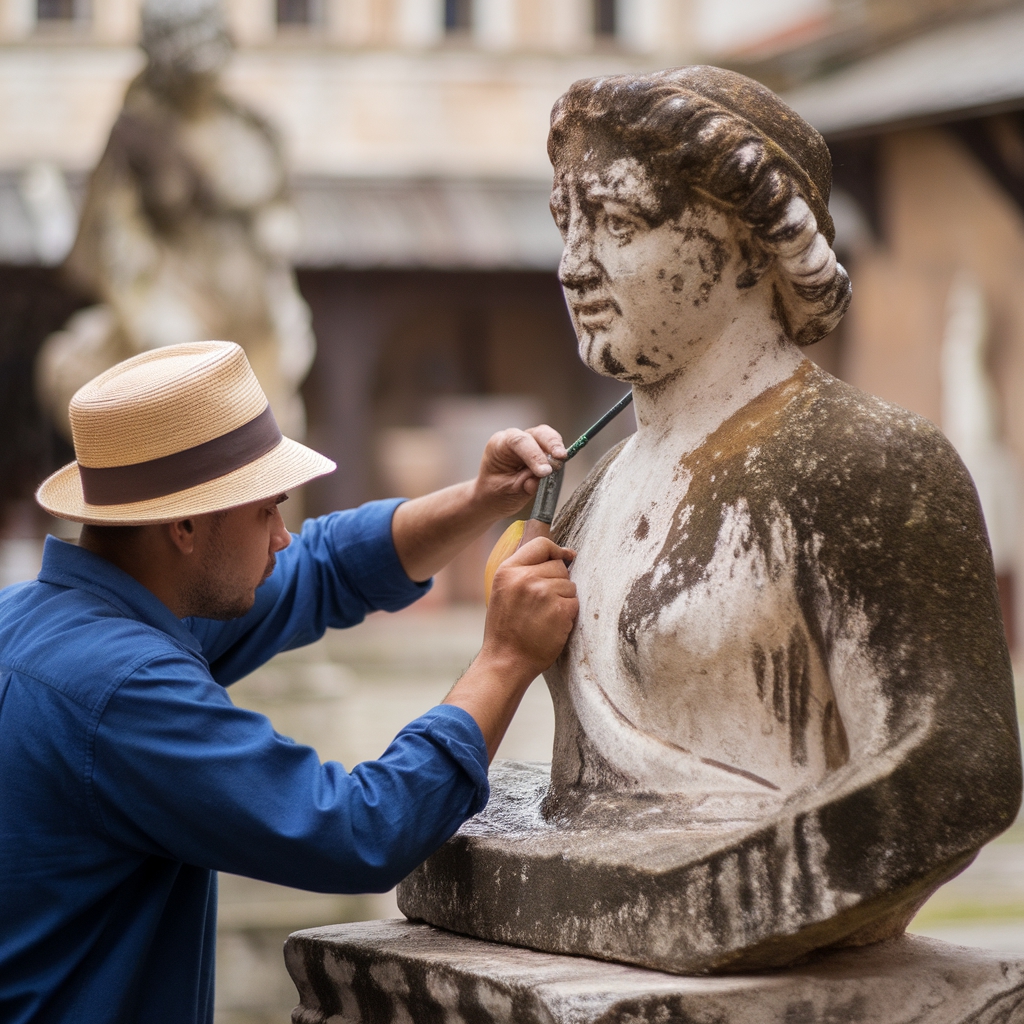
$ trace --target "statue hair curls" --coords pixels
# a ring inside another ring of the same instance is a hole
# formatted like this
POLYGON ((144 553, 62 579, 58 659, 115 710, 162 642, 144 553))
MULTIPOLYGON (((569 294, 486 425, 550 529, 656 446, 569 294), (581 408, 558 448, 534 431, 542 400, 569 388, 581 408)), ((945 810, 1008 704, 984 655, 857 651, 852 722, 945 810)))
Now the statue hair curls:
POLYGON ((832 161, 822 136, 766 88, 744 76, 713 67, 695 66, 642 75, 626 75, 577 81, 553 106, 547 150, 554 167, 585 156, 604 162, 631 155, 645 167, 660 197, 658 223, 679 215, 687 203, 706 202, 726 210, 751 230, 755 251, 747 253, 747 266, 737 279, 737 287, 750 287, 774 269, 775 313, 788 337, 801 346, 823 339, 838 323, 850 304, 850 279, 831 248, 835 231, 828 209, 832 161))

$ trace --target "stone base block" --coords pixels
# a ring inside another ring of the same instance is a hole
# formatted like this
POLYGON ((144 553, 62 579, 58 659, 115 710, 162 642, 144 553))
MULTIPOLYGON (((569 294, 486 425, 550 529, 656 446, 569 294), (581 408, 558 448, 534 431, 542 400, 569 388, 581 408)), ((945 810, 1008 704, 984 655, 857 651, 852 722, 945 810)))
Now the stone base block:
POLYGON ((302 1000, 291 1016, 294 1024, 621 1024, 941 1024, 1024 1024, 1024 959, 907 935, 867 947, 822 953, 805 965, 761 973, 710 977, 686 977, 585 958, 542 953, 455 935, 421 924, 391 920, 310 929, 293 934, 285 945, 285 960, 302 1000))
MULTIPOLYGON (((877 802, 857 803, 855 811, 823 815, 799 799, 777 809, 711 796, 683 810, 672 811, 662 802, 603 795, 575 812, 573 825, 546 818, 543 809, 550 782, 549 765, 497 760, 490 769, 491 796, 487 807, 398 885, 398 908, 407 918, 471 937, 558 954, 591 957, 684 975, 774 969, 801 962, 815 950, 842 945, 857 946, 899 935, 932 891, 973 860, 975 849, 959 850, 948 842, 939 854, 897 858, 884 864, 853 856, 868 836, 876 851, 890 849, 907 827, 901 820, 874 831, 881 818, 877 802)), ((817 788, 805 800, 823 799, 817 788)))

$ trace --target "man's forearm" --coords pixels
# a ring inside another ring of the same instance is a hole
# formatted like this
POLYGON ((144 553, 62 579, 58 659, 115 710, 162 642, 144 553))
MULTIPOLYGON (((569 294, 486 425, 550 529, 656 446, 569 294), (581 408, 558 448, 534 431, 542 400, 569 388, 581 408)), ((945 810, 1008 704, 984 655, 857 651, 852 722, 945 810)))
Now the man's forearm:
POLYGON ((532 681, 540 673, 537 669, 528 667, 522 659, 508 658, 504 660, 490 657, 482 651, 448 694, 444 702, 461 708, 469 713, 478 724, 487 746, 489 761, 493 759, 524 694, 532 681))
POLYGON ((427 580, 505 514, 501 509, 496 509, 477 495, 475 481, 467 481, 403 503, 396 509, 392 521, 392 538, 400 561, 410 579, 420 581, 427 580))

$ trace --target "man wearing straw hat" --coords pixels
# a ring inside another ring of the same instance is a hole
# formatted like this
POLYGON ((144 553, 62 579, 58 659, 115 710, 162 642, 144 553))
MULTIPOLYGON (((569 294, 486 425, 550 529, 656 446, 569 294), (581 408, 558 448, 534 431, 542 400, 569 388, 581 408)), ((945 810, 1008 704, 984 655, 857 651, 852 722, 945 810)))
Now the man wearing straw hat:
POLYGON ((84 523, 78 546, 48 537, 38 580, 0 591, 0 1020, 14 1021, 212 1021, 217 870, 324 892, 386 891, 486 804, 488 764, 529 682, 558 656, 577 613, 575 591, 562 561, 573 553, 538 539, 507 561, 495 579, 480 653, 443 702, 403 729, 380 759, 350 771, 275 733, 265 717, 233 706, 224 688, 282 650, 313 642, 329 627, 351 626, 373 609, 398 610, 426 592, 430 575, 491 524, 522 505, 549 469, 545 453, 564 457, 561 439, 549 428, 503 432, 489 441, 477 480, 411 501, 383 501, 308 521, 297 538, 286 533, 277 507, 289 490, 336 468, 328 459, 281 435, 262 391, 237 344, 210 342, 159 348, 119 364, 81 388, 69 406, 77 460, 42 483, 36 498, 51 514, 84 523))

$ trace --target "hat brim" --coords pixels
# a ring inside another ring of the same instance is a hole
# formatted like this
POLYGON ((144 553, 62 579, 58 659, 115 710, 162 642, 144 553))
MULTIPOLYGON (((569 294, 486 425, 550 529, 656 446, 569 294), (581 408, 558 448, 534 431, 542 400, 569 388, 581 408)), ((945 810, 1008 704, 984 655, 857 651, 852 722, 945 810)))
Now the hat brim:
POLYGON ((141 525, 173 521, 227 509, 272 497, 334 471, 337 467, 333 461, 291 439, 283 438, 279 444, 258 459, 225 475, 196 486, 161 497, 133 503, 116 505, 90 505, 85 500, 77 462, 70 463, 46 479, 37 489, 36 500, 50 514, 70 521, 99 525, 141 525))

